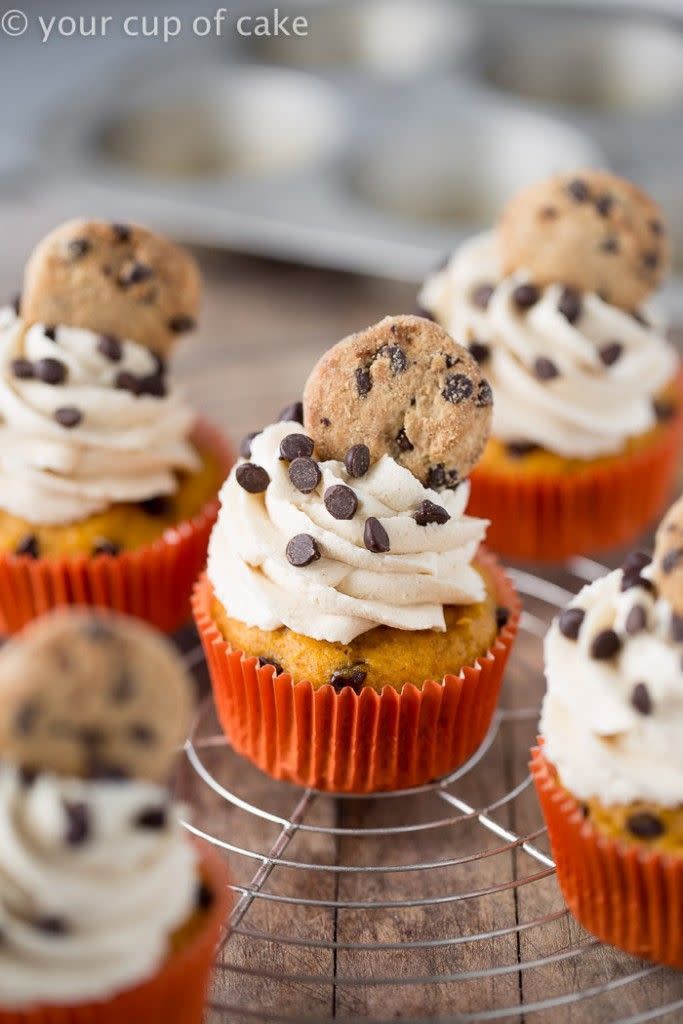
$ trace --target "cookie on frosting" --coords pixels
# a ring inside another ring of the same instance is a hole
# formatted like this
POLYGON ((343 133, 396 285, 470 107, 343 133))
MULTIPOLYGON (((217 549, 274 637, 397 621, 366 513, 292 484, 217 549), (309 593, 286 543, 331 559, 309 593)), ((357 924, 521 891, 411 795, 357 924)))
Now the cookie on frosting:
POLYGON ((116 615, 77 611, 59 611, 33 624, 0 652, 0 757, 32 772, 43 771, 88 778, 137 778, 160 782, 168 780, 175 753, 187 734, 192 705, 191 685, 180 659, 168 642, 142 623, 116 615))
POLYGON ((670 256, 670 248, 660 208, 647 194, 630 182, 604 171, 588 170, 570 174, 562 174, 529 187, 514 197, 503 213, 499 227, 500 253, 505 274, 524 269, 535 283, 542 286, 558 282, 575 289, 597 293, 607 301, 628 310, 635 310, 661 282, 667 272, 670 256))
POLYGON ((21 315, 27 323, 59 324, 86 328, 102 334, 136 341, 161 354, 168 353, 180 334, 195 326, 200 301, 200 276, 195 262, 189 254, 169 241, 140 226, 76 219, 59 226, 38 244, 27 264, 21 301, 21 315))
POLYGON ((387 453, 427 485, 436 488, 454 486, 468 474, 482 454, 490 429, 492 413, 492 391, 473 356, 436 324, 418 316, 389 316, 370 328, 343 339, 322 356, 309 377, 304 394, 304 427, 315 442, 318 459, 343 459, 352 445, 367 444, 373 461, 387 453))
POLYGON ((683 616, 683 496, 681 496, 670 509, 657 530, 654 560, 654 578, 660 595, 670 603, 677 615, 683 616))

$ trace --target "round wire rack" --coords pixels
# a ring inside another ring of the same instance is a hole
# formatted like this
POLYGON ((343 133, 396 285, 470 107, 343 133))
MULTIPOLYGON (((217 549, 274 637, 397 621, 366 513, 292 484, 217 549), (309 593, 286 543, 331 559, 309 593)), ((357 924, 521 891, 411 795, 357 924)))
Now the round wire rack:
MULTIPOLYGON (((235 901, 227 936, 218 952, 208 1018, 209 1022, 380 1021, 406 1020, 440 1022, 502 1021, 634 1024, 654 1020, 683 1022, 683 975, 633 958, 600 944, 572 919, 557 888, 545 830, 527 768, 529 749, 535 739, 543 682, 541 646, 550 619, 583 583, 605 573, 604 567, 581 557, 570 562, 557 584, 520 570, 509 570, 526 602, 518 642, 512 656, 499 709, 481 749, 451 776, 413 790, 365 796, 333 796, 272 781, 233 753, 217 726, 210 697, 203 702, 187 745, 179 789, 194 810, 186 828, 226 852, 233 870, 235 901)), ((205 672, 200 648, 193 647, 186 657, 199 674, 205 672)))

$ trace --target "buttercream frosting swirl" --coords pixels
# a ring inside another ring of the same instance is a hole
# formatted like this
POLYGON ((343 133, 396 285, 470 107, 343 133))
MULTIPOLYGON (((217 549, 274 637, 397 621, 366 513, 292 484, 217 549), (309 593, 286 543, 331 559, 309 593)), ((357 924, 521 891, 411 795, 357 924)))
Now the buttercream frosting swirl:
POLYGON ((64 778, 44 773, 28 784, 12 766, 0 767, 0 1005, 7 1007, 71 1003, 108 997, 151 976, 168 953, 170 935, 190 917, 196 905, 198 878, 195 852, 163 787, 141 781, 121 783, 64 778), (141 827, 141 820, 156 821, 159 827, 141 827), (160 826, 158 808, 167 808, 160 826), (85 837, 82 821, 88 821, 85 837))
POLYGON ((623 570, 617 570, 584 588, 569 606, 585 613, 576 640, 564 635, 556 619, 545 640, 547 691, 540 720, 545 752, 558 771, 562 783, 581 800, 596 798, 608 806, 648 800, 665 807, 683 805, 683 623, 678 623, 668 602, 637 585, 622 591, 623 570), (597 637, 607 629, 616 633, 621 645, 614 657, 598 659, 592 649, 597 637), (632 616, 635 607, 643 610, 632 616))
POLYGON ((466 481, 451 491, 436 492, 424 487, 411 473, 385 454, 362 478, 350 478, 342 461, 319 462, 321 482, 310 494, 301 493, 290 480, 287 462, 280 458, 280 441, 290 433, 302 433, 299 424, 282 421, 268 427, 251 442, 251 461, 265 469, 271 480, 264 494, 249 493, 237 483, 235 467, 221 490, 221 510, 210 542, 208 574, 217 597, 231 616, 267 631, 284 626, 315 639, 344 643, 380 624, 404 630, 446 630, 443 605, 477 602, 484 598, 484 583, 472 562, 488 522, 465 515, 470 486, 466 481), (359 507, 351 520, 334 519, 324 503, 325 490, 340 483, 354 489, 359 507), (309 534, 319 546, 321 558, 302 568, 291 565, 286 556, 286 545, 295 534, 309 534), (372 552, 364 545, 364 524, 369 517, 376 517, 389 536, 390 552, 372 552), (418 526, 413 514, 425 498, 445 508, 450 517, 447 522, 418 526))
POLYGON ((159 363, 148 349, 131 341, 110 339, 108 356, 99 336, 81 328, 35 324, 26 329, 21 319, 4 310, 0 325, 0 508, 31 522, 47 525, 76 522, 119 502, 147 500, 157 495, 174 493, 178 485, 176 471, 198 469, 198 455, 188 439, 195 417, 174 391, 136 394, 134 382, 159 379, 159 363), (44 366, 46 359, 59 362, 64 380, 51 384, 28 367, 44 366), (75 412, 81 419, 69 429, 56 415, 59 409, 75 412), (127 379, 134 387, 121 387, 121 380, 127 379))
POLYGON ((560 308, 565 290, 559 282, 542 290, 537 302, 521 310, 512 297, 518 285, 530 282, 524 270, 505 277, 502 272, 495 232, 476 236, 456 251, 444 269, 426 279, 419 302, 459 343, 487 346, 485 369, 494 392, 493 436, 506 443, 532 443, 565 457, 592 458, 619 452, 629 438, 645 433, 657 423, 653 401, 675 374, 679 359, 658 324, 641 322, 630 314, 602 300, 597 294, 582 294, 578 318, 567 317, 560 308), (558 374, 546 380, 535 371, 537 359, 551 360, 558 374))

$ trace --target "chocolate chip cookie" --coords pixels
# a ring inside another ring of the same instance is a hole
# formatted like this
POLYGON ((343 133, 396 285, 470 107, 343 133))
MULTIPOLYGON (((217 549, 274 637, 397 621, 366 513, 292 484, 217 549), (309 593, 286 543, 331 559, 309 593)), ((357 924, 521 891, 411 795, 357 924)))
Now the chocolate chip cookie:
POLYGON ((167 353, 181 334, 195 326, 200 300, 200 278, 198 268, 190 255, 167 240, 140 226, 76 219, 61 225, 38 244, 27 264, 20 311, 27 323, 61 324, 87 328, 108 337, 131 339, 161 354, 167 353))
POLYGON ((465 478, 481 456, 490 431, 493 399, 491 389, 474 358, 438 325, 419 316, 389 316, 372 327, 344 339, 324 354, 310 374, 304 393, 304 424, 307 434, 314 439, 317 458, 343 460, 352 445, 367 445, 372 462, 387 454, 431 488, 452 487, 465 478))
POLYGON ((669 602, 677 616, 683 616, 683 496, 681 496, 670 509, 657 530, 654 560, 654 578, 659 594, 669 602))
POLYGON ((38 621, 0 651, 0 757, 31 771, 48 771, 71 776, 108 779, 140 778, 164 783, 168 778, 175 753, 187 734, 192 704, 191 685, 180 659, 168 642, 142 623, 109 613, 90 613, 79 611, 59 611, 38 621))
POLYGON ((670 248, 660 208, 647 194, 628 181, 604 171, 588 170, 580 173, 559 175, 530 187, 516 196, 504 211, 499 226, 500 248, 505 273, 526 270, 535 284, 542 286, 558 282, 570 288, 597 293, 607 301, 630 311, 635 310, 660 283, 667 273, 670 257, 670 248))

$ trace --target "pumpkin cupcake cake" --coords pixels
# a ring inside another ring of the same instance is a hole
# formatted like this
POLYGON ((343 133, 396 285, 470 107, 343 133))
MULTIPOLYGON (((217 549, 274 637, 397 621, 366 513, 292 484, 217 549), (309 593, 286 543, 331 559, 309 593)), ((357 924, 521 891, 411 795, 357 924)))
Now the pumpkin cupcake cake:
POLYGON ((230 905, 228 876, 222 859, 212 850, 194 841, 179 820, 186 811, 174 802, 168 785, 176 751, 190 725, 191 683, 173 647, 144 624, 115 614, 60 610, 40 620, 6 645, 0 653, 0 989, 0 1024, 109 1024, 162 1020, 167 1024, 200 1024, 213 957, 230 905))
POLYGON ((683 497, 666 516, 658 532, 654 560, 639 551, 629 557, 623 567, 583 589, 553 624, 546 640, 547 691, 541 719, 541 744, 533 751, 532 770, 546 820, 560 885, 569 907, 583 925, 602 940, 649 959, 683 969, 683 497))
POLYGON ((17 308, 5 310, 0 321, 0 631, 13 632, 45 610, 60 604, 103 605, 143 617, 166 631, 177 628, 188 616, 191 585, 204 564, 209 533, 217 510, 216 495, 230 465, 224 441, 186 406, 167 377, 167 359, 179 335, 194 326, 201 286, 197 266, 188 254, 141 227, 90 221, 72 221, 58 228, 39 244, 26 266, 23 294, 17 308))
POLYGON ((445 267, 427 279, 420 296, 421 307, 473 353, 491 382, 495 397, 492 437, 472 479, 471 513, 492 518, 489 542, 497 551, 513 556, 552 559, 628 544, 661 514, 672 488, 683 426, 679 359, 655 313, 645 305, 667 273, 670 252, 665 226, 657 204, 631 183, 600 170, 555 177, 528 188, 510 202, 495 231, 475 237, 456 251, 445 267))
POLYGON ((492 393, 474 358, 436 325, 416 316, 391 317, 338 343, 321 358, 307 381, 303 404, 249 440, 222 491, 221 510, 210 544, 208 573, 194 592, 195 615, 208 659, 219 717, 232 746, 273 776, 328 790, 367 791, 416 786, 451 772, 477 749, 490 726, 520 610, 511 584, 491 557, 479 550, 488 524, 465 514, 469 493, 468 475, 485 446, 491 417, 492 393))

